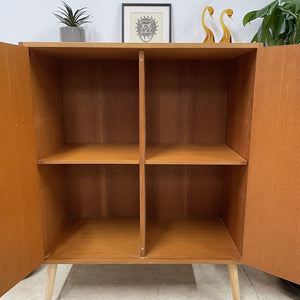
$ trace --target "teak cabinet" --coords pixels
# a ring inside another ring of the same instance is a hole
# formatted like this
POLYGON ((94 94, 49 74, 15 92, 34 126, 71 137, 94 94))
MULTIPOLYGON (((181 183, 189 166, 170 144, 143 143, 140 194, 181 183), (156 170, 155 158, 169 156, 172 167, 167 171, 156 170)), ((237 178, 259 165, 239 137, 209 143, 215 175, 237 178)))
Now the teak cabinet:
POLYGON ((1 234, 0 253, 1 295, 42 263, 49 264, 49 283, 47 296, 50 300, 57 264, 62 263, 124 263, 128 264, 199 263, 228 264, 233 288, 234 299, 238 299, 236 264, 243 263, 300 284, 300 150, 300 46, 291 46, 263 48, 255 44, 177 44, 23 43, 18 46, 1 43, 0 48, 0 226, 1 234))

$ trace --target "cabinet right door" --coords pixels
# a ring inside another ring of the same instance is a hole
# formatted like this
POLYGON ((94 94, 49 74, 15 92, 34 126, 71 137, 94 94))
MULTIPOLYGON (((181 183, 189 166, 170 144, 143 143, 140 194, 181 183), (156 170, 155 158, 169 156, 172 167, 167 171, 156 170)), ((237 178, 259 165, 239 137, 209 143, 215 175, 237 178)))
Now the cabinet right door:
POLYGON ((263 48, 258 49, 257 56, 253 106, 247 196, 246 204, 243 258, 244 263, 287 280, 300 284, 300 45, 292 45, 263 48))

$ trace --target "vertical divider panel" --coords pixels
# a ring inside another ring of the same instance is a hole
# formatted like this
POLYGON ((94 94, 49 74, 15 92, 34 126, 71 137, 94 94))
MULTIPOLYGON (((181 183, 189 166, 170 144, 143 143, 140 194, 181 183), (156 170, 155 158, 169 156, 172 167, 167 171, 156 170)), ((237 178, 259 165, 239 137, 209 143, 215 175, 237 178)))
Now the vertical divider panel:
POLYGON ((139 53, 139 163, 140 173, 139 177, 140 187, 140 256, 145 257, 146 241, 146 210, 145 187, 145 163, 146 141, 146 130, 145 107, 145 55, 143 50, 140 50, 139 53))

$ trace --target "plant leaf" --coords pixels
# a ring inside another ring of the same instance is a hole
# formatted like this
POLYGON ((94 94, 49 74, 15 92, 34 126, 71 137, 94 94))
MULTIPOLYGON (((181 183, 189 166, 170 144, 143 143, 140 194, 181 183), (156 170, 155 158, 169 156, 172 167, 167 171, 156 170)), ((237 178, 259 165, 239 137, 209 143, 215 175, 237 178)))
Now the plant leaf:
POLYGON ((269 15, 265 16, 265 17, 262 24, 262 28, 260 32, 258 32, 258 41, 263 43, 266 45, 268 45, 270 41, 274 38, 274 33, 277 22, 278 14, 279 10, 277 9, 278 10, 274 10, 271 15, 269 15))
POLYGON ((296 1, 295 9, 295 13, 299 13, 300 9, 300 1, 298 1, 300 0, 296 1))
POLYGON ((73 27, 77 27, 85 23, 89 23, 89 19, 91 16, 87 14, 87 8, 85 7, 78 9, 74 13, 72 9, 66 2, 62 1, 63 7, 58 8, 60 10, 53 13, 59 20, 62 24, 63 23, 68 26, 73 27))
POLYGON ((243 19, 243 24, 244 26, 251 21, 257 18, 261 18, 266 16, 267 14, 271 14, 276 6, 278 5, 278 0, 275 0, 263 8, 259 10, 253 11, 250 12, 245 15, 243 19))
POLYGON ((260 10, 250 12, 246 14, 243 20, 244 25, 257 18, 263 18, 263 21, 254 37, 253 36, 252 42, 262 42, 266 46, 280 45, 285 44, 300 43, 300 0, 275 0, 260 10))
POLYGON ((286 31, 287 27, 286 24, 286 20, 284 14, 280 14, 276 27, 274 31, 274 38, 276 38, 281 34, 282 34, 286 31))
POLYGON ((251 21, 257 18, 256 15, 258 11, 252 11, 248 13, 244 16, 243 21, 243 26, 244 26, 251 21))
POLYGON ((279 6, 278 8, 284 12, 292 16, 296 19, 297 19, 297 15, 296 15, 291 11, 282 7, 279 6))
POLYGON ((257 32, 252 39, 251 42, 258 42, 257 36, 257 32))
POLYGON ((297 45, 298 44, 300 43, 300 17, 298 16, 295 26, 295 30, 294 41, 297 45))

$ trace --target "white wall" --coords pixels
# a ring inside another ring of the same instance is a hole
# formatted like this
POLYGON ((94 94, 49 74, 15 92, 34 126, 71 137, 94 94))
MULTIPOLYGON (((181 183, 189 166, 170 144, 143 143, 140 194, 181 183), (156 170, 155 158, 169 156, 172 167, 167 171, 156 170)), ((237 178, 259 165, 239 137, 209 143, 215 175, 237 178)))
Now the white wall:
MULTIPOLYGON (((87 37, 88 41, 111 42, 121 42, 121 3, 135 2, 146 3, 152 2, 161 3, 172 3, 172 26, 173 42, 202 42, 205 35, 204 31, 201 25, 201 13, 204 7, 208 5, 212 6, 216 9, 213 22, 207 18, 207 24, 211 26, 216 36, 217 42, 223 34, 219 25, 219 17, 222 10, 228 8, 232 8, 234 12, 232 21, 225 16, 226 22, 232 33, 233 42, 249 42, 258 28, 261 21, 257 20, 244 28, 242 24, 242 18, 248 11, 259 9, 267 4, 272 0, 181 0, 173 1, 129 0, 67 0, 65 1, 75 9, 85 6, 88 6, 90 12, 93 16, 92 23, 88 25, 87 37)), ((0 8, 0 41, 17 44, 20 41, 59 41, 59 34, 58 29, 60 26, 57 19, 51 14, 61 5, 60 1, 54 0, 2 0, 0 8)))

